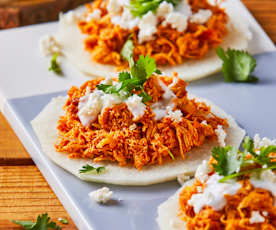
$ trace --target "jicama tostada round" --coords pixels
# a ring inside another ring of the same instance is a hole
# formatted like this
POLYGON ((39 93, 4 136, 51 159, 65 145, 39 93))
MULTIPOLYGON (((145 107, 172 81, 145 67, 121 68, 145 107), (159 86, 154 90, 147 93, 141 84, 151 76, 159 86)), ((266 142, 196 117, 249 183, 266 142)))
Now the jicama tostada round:
POLYGON ((212 157, 209 162, 203 161, 197 170, 195 175, 195 179, 185 182, 181 188, 172 196, 158 207, 158 214, 157 221, 161 230, 183 230, 206 229, 207 225, 211 229, 223 230, 224 229, 242 229, 246 230, 271 229, 276 229, 276 221, 275 223, 276 209, 275 201, 276 195, 276 176, 275 172, 276 166, 275 157, 276 145, 276 140, 271 140, 267 138, 262 139, 256 134, 254 141, 246 137, 243 145, 244 153, 230 146, 222 148, 218 146, 212 150, 212 157))
MULTIPOLYGON (((109 80, 96 80, 88 81, 81 88, 73 87, 68 92, 68 98, 64 97, 54 98, 31 123, 40 141, 43 150, 54 162, 73 174, 84 180, 125 185, 148 185, 173 180, 180 174, 193 174, 199 163, 203 160, 209 158, 211 149, 219 143, 224 145, 224 141, 228 144, 239 147, 245 133, 238 125, 232 117, 209 101, 192 95, 188 95, 185 88, 185 82, 174 75, 174 81, 170 78, 159 77, 153 73, 155 68, 151 69, 148 80, 142 81, 144 86, 129 92, 116 90, 130 80, 136 80, 134 69, 139 67, 135 64, 132 70, 132 74, 123 71, 119 76, 120 82, 109 80), (96 167, 105 167, 104 173, 80 173, 80 169, 87 164, 96 167), (108 107, 98 108, 98 99, 111 98, 109 102, 103 101, 103 105, 107 103, 108 107)), ((141 68, 139 74, 141 81, 141 68)), ((150 60, 141 58, 141 60, 150 60)))
MULTIPOLYGON (((62 46, 62 52, 72 64, 79 68, 82 72, 95 77, 104 76, 106 72, 116 75, 117 70, 116 66, 107 63, 105 64, 100 63, 93 60, 90 53, 85 49, 84 44, 85 39, 87 39, 87 34, 82 34, 78 26, 79 20, 80 20, 78 15, 83 15, 84 8, 82 8, 61 16, 59 21, 58 30, 55 36, 56 40, 62 46)), ((167 75, 171 75, 174 71, 178 72, 182 79, 189 81, 198 79, 219 71, 221 68, 221 62, 217 56, 213 46, 202 58, 193 58, 193 60, 185 60, 180 64, 157 66, 167 75)), ((249 39, 251 35, 248 28, 247 22, 244 21, 240 14, 240 13, 235 4, 229 1, 223 5, 225 5, 225 10, 230 19, 227 25, 228 33, 223 37, 223 41, 220 45, 225 49, 229 48, 238 49, 247 49, 249 39)), ((111 50, 109 54, 104 56, 112 56, 111 50)), ((193 54, 185 56, 192 58, 193 54)), ((104 54, 99 51, 99 55, 104 55, 104 54)), ((117 39, 113 38, 111 42, 117 39)), ((90 48, 95 45, 89 45, 90 48)))

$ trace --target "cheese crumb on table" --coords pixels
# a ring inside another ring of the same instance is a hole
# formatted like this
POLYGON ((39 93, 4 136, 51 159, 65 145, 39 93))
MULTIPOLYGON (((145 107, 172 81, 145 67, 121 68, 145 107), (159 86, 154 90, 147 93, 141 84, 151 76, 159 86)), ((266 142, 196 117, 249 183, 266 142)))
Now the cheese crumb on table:
POLYGON ((54 36, 50 35, 46 35, 42 37, 39 42, 39 47, 42 54, 46 56, 52 55, 56 53, 60 53, 61 51, 61 47, 55 39, 54 36))
POLYGON ((102 203, 103 204, 107 203, 111 198, 113 193, 108 187, 103 187, 99 189, 89 193, 89 197, 98 203, 102 203))

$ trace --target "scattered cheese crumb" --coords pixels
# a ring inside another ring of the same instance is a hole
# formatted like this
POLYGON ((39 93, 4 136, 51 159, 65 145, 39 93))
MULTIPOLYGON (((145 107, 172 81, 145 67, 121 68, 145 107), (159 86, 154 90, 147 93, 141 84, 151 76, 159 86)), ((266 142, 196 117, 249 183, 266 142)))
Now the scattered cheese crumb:
POLYGON ((210 173, 212 171, 210 167, 208 162, 205 159, 199 166, 196 171, 195 176, 195 178, 202 182, 203 184, 208 178, 208 173, 210 173))
POLYGON ((143 43, 143 42, 152 40, 154 39, 154 35, 157 31, 157 23, 158 21, 154 14, 153 15, 152 11, 150 11, 142 17, 138 25, 139 31, 138 37, 139 43, 143 43))
POLYGON ((276 139, 270 139, 266 137, 262 138, 261 138, 259 134, 256 134, 254 137, 254 145, 255 149, 260 149, 262 147, 266 147, 270 145, 276 145, 276 139))
POLYGON ((134 122, 133 124, 129 126, 129 129, 133 131, 134 130, 138 127, 137 126, 134 122))
POLYGON ((208 10, 204 10, 200 9, 197 13, 193 14, 190 18, 190 22, 198 24, 203 24, 207 22, 212 15, 212 11, 208 10))
POLYGON ((99 20, 101 17, 101 10, 97 9, 95 9, 92 13, 88 14, 86 18, 86 21, 89 22, 94 19, 97 20, 99 20))
POLYGON ((40 51, 41 51, 43 55, 47 56, 52 55, 55 53, 60 53, 61 51, 61 47, 55 39, 54 36, 50 35, 46 35, 42 37, 39 42, 40 51))
POLYGON ((115 15, 120 13, 122 6, 122 2, 121 4, 120 0, 109 0, 108 3, 107 8, 108 12, 112 15, 115 15))
POLYGON ((165 18, 169 13, 173 12, 173 6, 172 4, 165 1, 163 1, 159 6, 157 10, 156 16, 159 17, 163 17, 165 18))
POLYGON ((162 23, 163 26, 170 24, 172 28, 173 28, 180 32, 184 32, 186 30, 188 23, 187 24, 188 17, 182 14, 183 13, 176 12, 172 12, 168 14, 165 19, 162 23))
POLYGON ((104 204, 108 202, 111 198, 113 193, 108 187, 104 187, 89 193, 89 197, 95 201, 99 203, 103 203, 104 204))
POLYGON ((168 112, 168 116, 171 120, 179 123, 180 122, 181 122, 183 115, 181 111, 179 110, 172 111, 172 109, 173 108, 169 107, 168 112))
POLYGON ((264 216, 268 216, 268 212, 267 211, 263 211, 262 213, 264 216))
POLYGON ((133 119, 135 120, 143 116, 145 112, 146 108, 146 106, 142 101, 142 97, 141 97, 136 94, 135 94, 132 96, 127 98, 127 100, 125 102, 128 107, 128 108, 131 112, 132 113, 134 118, 133 119))
POLYGON ((181 174, 177 176, 177 180, 180 185, 182 185, 187 181, 191 179, 191 176, 185 174, 181 174))
POLYGON ((204 120, 200 123, 203 125, 207 125, 207 121, 205 120, 204 120))
POLYGON ((265 221, 265 218, 261 215, 259 211, 252 211, 251 216, 251 218, 249 220, 250 224, 259 223, 261 223, 265 221))
POLYGON ((224 130, 221 125, 218 125, 217 129, 215 131, 216 134, 218 139, 218 142, 221 147, 225 147, 226 143, 225 145, 225 140, 227 135, 225 131, 224 130))
POLYGON ((197 187, 197 191, 198 193, 202 193, 203 192, 202 187, 198 186, 197 187))

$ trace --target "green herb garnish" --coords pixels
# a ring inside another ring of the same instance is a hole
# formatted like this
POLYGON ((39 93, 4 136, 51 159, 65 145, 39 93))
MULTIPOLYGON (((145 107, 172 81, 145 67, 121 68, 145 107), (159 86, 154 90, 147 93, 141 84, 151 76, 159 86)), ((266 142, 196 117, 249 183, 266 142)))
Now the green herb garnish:
POLYGON ((58 217, 58 221, 63 224, 68 224, 68 220, 65 218, 60 217, 59 219, 58 217))
POLYGON ((50 221, 50 218, 47 213, 45 213, 40 216, 38 216, 36 222, 28 221, 20 221, 12 220, 12 222, 21 226, 26 230, 43 230, 54 229, 61 230, 61 227, 55 224, 57 223, 50 221))
POLYGON ((123 59, 128 61, 130 66, 130 67, 134 65, 133 54, 133 50, 134 46, 133 42, 131 38, 129 38, 125 43, 121 51, 121 53, 120 53, 123 59))
POLYGON ((57 63, 57 58, 59 54, 60 53, 55 53, 52 58, 51 61, 50 67, 47 69, 50 71, 52 71, 59 75, 62 75, 62 71, 58 62, 57 63))
POLYGON ((256 66, 256 61, 253 56, 251 56, 248 52, 244 51, 237 50, 231 49, 228 48, 226 52, 220 47, 216 48, 216 52, 219 57, 223 62, 222 69, 225 79, 226 82, 257 82, 258 80, 259 79, 255 76, 250 75, 254 70, 256 66))
POLYGON ((102 173, 105 169, 105 167, 94 167, 88 164, 87 164, 83 166, 82 169, 79 170, 79 172, 83 174, 84 173, 96 172, 98 174, 102 173))
POLYGON ((214 169, 219 175, 224 176, 220 181, 221 182, 241 176, 255 172, 260 172, 269 169, 276 169, 276 163, 275 161, 276 157, 271 157, 269 153, 276 153, 276 146, 272 145, 265 147, 261 147, 257 153, 254 149, 254 145, 253 140, 248 137, 244 139, 243 145, 244 151, 242 152, 235 148, 230 146, 222 147, 214 147, 212 151, 212 156, 217 162, 212 165, 214 169))
POLYGON ((144 103, 148 102, 152 99, 150 95, 146 93, 143 87, 143 85, 151 76, 154 73, 161 74, 160 70, 157 69, 156 64, 154 60, 148 56, 145 57, 141 55, 138 60, 137 62, 134 62, 130 69, 130 73, 128 72, 120 72, 119 75, 119 83, 114 85, 110 85, 102 84, 97 85, 97 88, 108 94, 116 94, 119 96, 127 98, 133 95, 132 91, 134 90, 141 91, 139 95, 144 103))
POLYGON ((175 158, 171 151, 169 150, 168 149, 169 155, 172 159, 173 160, 175 160, 175 158))
POLYGON ((175 7, 179 2, 180 4, 181 0, 132 0, 130 1, 130 5, 129 7, 131 12, 133 16, 138 17, 140 17, 149 12, 149 11, 156 12, 157 9, 160 4, 164 1, 165 1, 174 5, 175 7))

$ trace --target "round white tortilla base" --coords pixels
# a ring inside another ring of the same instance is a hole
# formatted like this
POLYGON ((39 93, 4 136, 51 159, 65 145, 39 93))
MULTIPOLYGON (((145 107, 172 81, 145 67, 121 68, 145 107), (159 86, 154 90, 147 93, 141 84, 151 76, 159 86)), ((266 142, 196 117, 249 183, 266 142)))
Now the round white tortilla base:
POLYGON ((161 230, 186 230, 186 226, 185 222, 181 220, 177 214, 178 214, 179 208, 179 204, 178 199, 179 201, 179 193, 182 191, 185 186, 189 186, 193 184, 194 183, 194 179, 191 180, 186 182, 185 183, 181 188, 172 196, 167 200, 160 205, 159 204, 158 211, 158 215, 156 220, 160 229, 161 230))
MULTIPOLYGON (((58 30, 55 36, 56 40, 62 47, 62 51, 66 58, 82 72, 93 77, 105 77, 107 74, 113 77, 117 75, 116 66, 99 64, 93 61, 89 52, 85 51, 84 46, 84 40, 87 36, 80 32, 77 23, 68 23, 66 19, 66 15, 60 16, 58 30)), ((171 76, 173 72, 178 72, 179 75, 183 80, 188 81, 196 80, 207 76, 221 70, 222 62, 217 56, 215 50, 210 50, 203 59, 186 61, 182 64, 171 67, 160 67, 160 68, 164 75, 171 76)), ((240 12, 232 1, 227 1, 224 6, 230 18, 229 26, 229 32, 221 45, 224 49, 228 48, 241 49, 245 50, 251 37, 251 33, 249 31, 247 23, 243 19, 240 14, 240 12)), ((83 11, 83 8, 80 8, 75 11, 83 11)))
MULTIPOLYGON (((72 159, 68 158, 67 154, 56 152, 54 145, 58 137, 58 131, 56 128, 59 117, 64 114, 62 108, 66 101, 66 97, 59 97, 51 99, 51 101, 35 119, 31 122, 34 130, 40 141, 44 153, 48 155, 48 157, 58 165, 80 178, 89 181, 100 182, 123 185, 147 185, 159 183, 176 179, 177 175, 182 174, 193 174, 200 163, 205 159, 209 159, 213 147, 219 144, 215 141, 209 141, 200 147, 196 148, 185 154, 186 158, 185 160, 179 159, 160 166, 152 166, 143 168, 143 170, 139 171, 133 167, 120 167, 115 163, 107 163, 95 164, 92 160, 86 159, 72 159), (105 172, 101 174, 80 174, 79 171, 86 163, 96 167, 103 166, 106 168, 105 172)), ((228 119, 229 127, 226 131, 227 135, 226 142, 228 145, 239 146, 245 134, 245 131, 239 127, 232 117, 228 115, 222 110, 204 99, 199 99, 212 107, 212 112, 221 117, 224 117, 228 119)))

